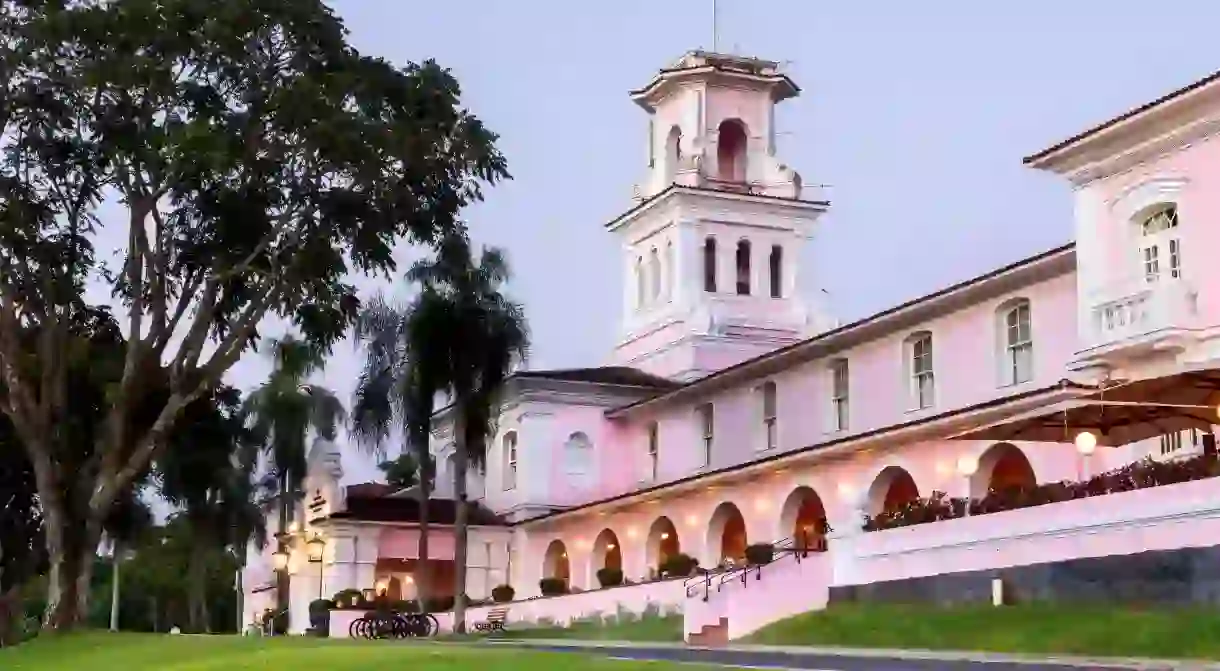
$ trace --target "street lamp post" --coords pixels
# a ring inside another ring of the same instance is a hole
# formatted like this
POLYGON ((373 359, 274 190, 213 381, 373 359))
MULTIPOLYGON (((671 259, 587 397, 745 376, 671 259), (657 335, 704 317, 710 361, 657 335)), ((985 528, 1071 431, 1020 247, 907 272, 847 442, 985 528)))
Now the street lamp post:
POLYGON ((1080 473, 1078 473, 1078 479, 1082 481, 1086 480, 1091 477, 1090 459, 1096 449, 1098 442, 1097 436, 1091 432, 1086 430, 1077 434, 1074 440, 1075 447, 1081 456, 1080 467, 1080 473))
POLYGON ((319 575, 318 598, 322 600, 324 591, 324 556, 326 543, 320 534, 316 534, 307 542, 308 558, 310 563, 317 563, 319 567, 319 575))

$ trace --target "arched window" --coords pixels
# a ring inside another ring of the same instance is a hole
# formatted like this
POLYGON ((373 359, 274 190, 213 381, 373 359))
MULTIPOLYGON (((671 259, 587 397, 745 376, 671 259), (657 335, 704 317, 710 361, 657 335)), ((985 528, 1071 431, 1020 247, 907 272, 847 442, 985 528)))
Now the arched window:
POLYGON ((661 263, 657 248, 652 248, 650 252, 648 272, 649 280, 649 302, 655 302, 660 299, 662 276, 661 263))
POLYGON ((749 240, 740 240, 737 245, 736 252, 736 293, 739 295, 749 295, 751 290, 750 284, 751 264, 750 260, 751 252, 751 246, 749 240))
POLYGON ((704 291, 713 293, 717 291, 717 272, 716 268, 717 254, 717 244, 715 238, 709 236, 705 241, 703 249, 703 261, 704 291))
POLYGON ((675 293, 676 263, 673 241, 666 244, 664 263, 665 270, 664 274, 663 293, 664 298, 667 302, 672 301, 675 293))
POLYGON ((1177 206, 1173 204, 1162 204, 1145 211, 1144 215, 1139 218, 1141 233, 1141 256, 1145 281, 1151 284, 1162 278, 1176 279, 1181 276, 1181 246, 1178 231, 1179 220, 1177 206))
POLYGON ((718 128, 717 143, 718 175, 719 180, 734 182, 745 182, 747 175, 747 136, 744 126, 741 121, 734 119, 722 121, 718 128))
POLYGON ((763 449, 768 450, 774 449, 778 445, 777 424, 777 387, 773 381, 767 381, 760 387, 763 437, 763 449))
POLYGON ((646 284, 645 271, 643 261, 643 257, 637 257, 635 263, 636 303, 636 308, 641 309, 645 306, 646 300, 646 284))
POLYGON ((681 141, 682 133, 679 126, 673 125, 670 129, 666 139, 665 158, 666 163, 665 166, 667 182, 672 183, 676 177, 678 165, 681 159, 681 141))
POLYGON ((911 408, 916 409, 924 409, 932 407, 935 401, 935 389, 932 334, 926 331, 913 334, 906 339, 905 344, 911 399, 911 408))
POLYGON ((773 245, 769 257, 769 268, 770 294, 772 298, 782 298, 782 266, 783 250, 780 245, 773 245))
POLYGON ((578 431, 570 434, 564 446, 564 469, 566 474, 576 480, 583 482, 593 475, 593 445, 586 434, 578 431))
POLYGON ((517 463, 517 433, 514 431, 509 431, 504 436, 502 440, 503 478, 503 489, 507 491, 515 489, 517 477, 518 464, 517 463))
POLYGON ((1029 381, 1033 378, 1033 347, 1030 302, 1024 298, 1002 303, 997 312, 997 324, 999 336, 999 367, 1000 383, 1003 386, 1020 384, 1029 381))

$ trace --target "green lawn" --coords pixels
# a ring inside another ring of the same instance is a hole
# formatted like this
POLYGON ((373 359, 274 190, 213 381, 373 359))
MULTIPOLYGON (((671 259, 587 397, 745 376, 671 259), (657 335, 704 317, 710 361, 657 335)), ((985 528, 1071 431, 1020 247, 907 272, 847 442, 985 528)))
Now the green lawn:
MULTIPOLYGON (((620 661, 587 657, 574 658, 573 653, 530 653, 517 650, 470 647, 440 643, 332 641, 298 637, 246 638, 231 636, 186 636, 90 633, 56 638, 43 638, 15 648, 0 650, 0 669, 7 671, 265 671, 269 669, 290 669, 294 671, 364 671, 381 668, 439 671, 510 671, 518 668, 533 671, 566 671, 578 667, 585 671, 662 671, 679 667, 668 663, 620 661)), ((699 667, 680 665, 684 671, 699 671, 699 667)))
POLYGON ((991 606, 935 608, 924 605, 838 605, 824 611, 803 614, 766 627, 743 642, 761 644, 987 651, 993 652, 1065 654, 1130 657, 1220 659, 1220 610, 1086 607, 1057 604, 1034 604, 996 608, 991 606))

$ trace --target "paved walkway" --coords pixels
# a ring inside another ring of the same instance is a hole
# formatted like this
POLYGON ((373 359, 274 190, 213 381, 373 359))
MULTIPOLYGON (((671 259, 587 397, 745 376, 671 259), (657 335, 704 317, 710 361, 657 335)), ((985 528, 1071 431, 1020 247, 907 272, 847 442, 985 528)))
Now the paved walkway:
POLYGON ((488 644, 503 646, 520 646, 550 650, 598 654, 619 659, 644 659, 713 664, 743 668, 768 669, 799 669, 815 671, 1113 671, 1119 669, 1134 669, 1168 671, 1220 671, 1220 663, 1146 659, 1016 655, 977 652, 742 645, 733 645, 723 648, 691 648, 679 643, 645 643, 562 640, 499 640, 488 644))

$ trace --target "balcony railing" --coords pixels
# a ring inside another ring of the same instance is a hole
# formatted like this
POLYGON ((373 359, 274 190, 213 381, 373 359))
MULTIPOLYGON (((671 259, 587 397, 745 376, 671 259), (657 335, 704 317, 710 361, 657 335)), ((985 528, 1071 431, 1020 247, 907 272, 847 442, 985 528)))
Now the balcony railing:
POLYGON ((1126 282, 1102 289, 1094 294, 1091 307, 1091 333, 1085 334, 1085 349, 1129 345, 1145 345, 1159 333, 1169 335, 1180 330, 1197 327, 1197 294, 1189 284, 1181 280, 1165 280, 1149 284, 1141 280, 1137 282, 1126 282))

